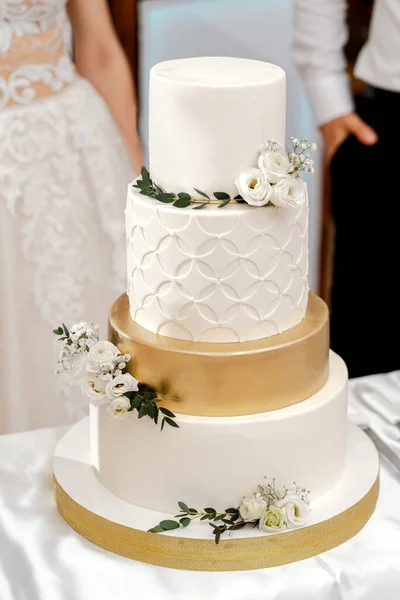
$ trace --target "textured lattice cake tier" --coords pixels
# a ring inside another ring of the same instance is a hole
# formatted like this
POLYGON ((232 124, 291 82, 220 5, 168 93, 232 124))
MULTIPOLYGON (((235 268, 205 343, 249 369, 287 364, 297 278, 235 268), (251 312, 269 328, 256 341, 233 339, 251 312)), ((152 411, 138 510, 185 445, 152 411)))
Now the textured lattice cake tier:
POLYGON ((241 204, 235 204, 219 209, 214 205, 201 210, 176 208, 140 194, 131 186, 128 195, 126 214, 128 277, 128 292, 132 319, 141 326, 155 333, 170 337, 198 342, 244 342, 276 335, 298 324, 305 315, 308 292, 308 203, 297 209, 268 206, 257 208, 241 204))
POLYGON ((154 334, 139 326, 130 319, 128 297, 124 294, 112 306, 109 319, 109 338, 124 352, 129 352, 133 358, 128 365, 130 371, 138 380, 155 388, 163 399, 166 406, 175 412, 190 415, 221 416, 253 414, 277 409, 300 402, 320 390, 327 380, 329 343, 328 310, 324 302, 314 294, 310 294, 306 316, 300 324, 279 335, 251 342, 226 344, 200 343, 174 339, 154 334))

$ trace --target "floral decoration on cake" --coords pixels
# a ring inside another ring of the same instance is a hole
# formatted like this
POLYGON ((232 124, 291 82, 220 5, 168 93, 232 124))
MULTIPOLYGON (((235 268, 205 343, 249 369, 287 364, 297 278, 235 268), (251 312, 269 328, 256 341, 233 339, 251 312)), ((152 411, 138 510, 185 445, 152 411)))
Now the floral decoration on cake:
POLYGON ((213 198, 199 189, 193 188, 196 193, 204 198, 204 200, 195 199, 188 192, 167 192, 152 180, 147 169, 143 166, 140 176, 133 185, 142 194, 153 198, 164 203, 169 203, 178 208, 186 208, 192 205, 194 209, 201 209, 212 203, 219 202, 218 208, 222 208, 233 202, 244 202, 250 205, 258 207, 270 204, 284 208, 296 208, 302 206, 306 199, 306 188, 302 176, 302 172, 314 173, 313 161, 309 151, 315 151, 317 147, 315 143, 308 144, 307 138, 291 138, 292 146, 287 149, 279 142, 272 140, 262 144, 258 154, 257 165, 250 166, 238 173, 235 183, 239 193, 233 198, 227 193, 222 191, 213 192, 213 198))
POLYGON ((63 324, 52 331, 58 338, 62 345, 59 355, 59 368, 56 373, 67 371, 72 375, 70 383, 80 386, 81 390, 92 405, 97 406, 107 405, 107 411, 112 419, 119 420, 127 418, 130 412, 136 411, 139 419, 145 416, 150 417, 156 425, 161 417, 161 431, 166 423, 173 427, 179 427, 175 420, 175 414, 166 408, 157 406, 161 400, 153 389, 140 383, 130 374, 124 371, 131 358, 130 354, 122 354, 116 346, 108 341, 99 339, 99 326, 81 322, 72 326, 70 330, 63 324))
POLYGON ((247 526, 258 527, 260 531, 267 533, 278 533, 288 529, 293 529, 307 525, 309 513, 309 491, 295 483, 290 487, 278 487, 275 479, 269 480, 265 477, 259 484, 257 492, 243 498, 238 506, 219 511, 211 507, 198 510, 190 507, 183 502, 177 502, 181 512, 175 516, 175 520, 164 520, 150 530, 151 533, 158 533, 189 526, 194 520, 209 521, 217 545, 222 534, 243 528, 247 526))

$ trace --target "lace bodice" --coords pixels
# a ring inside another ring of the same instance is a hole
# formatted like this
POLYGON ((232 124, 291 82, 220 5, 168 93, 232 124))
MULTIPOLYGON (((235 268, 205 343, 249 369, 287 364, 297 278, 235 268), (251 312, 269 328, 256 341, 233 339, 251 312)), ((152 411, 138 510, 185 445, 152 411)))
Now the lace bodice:
POLYGON ((73 80, 74 68, 65 46, 65 35, 67 20, 65 9, 66 0, 0 0, 0 110, 7 105, 16 104, 27 104, 39 97, 47 96, 62 89, 65 85, 73 80))

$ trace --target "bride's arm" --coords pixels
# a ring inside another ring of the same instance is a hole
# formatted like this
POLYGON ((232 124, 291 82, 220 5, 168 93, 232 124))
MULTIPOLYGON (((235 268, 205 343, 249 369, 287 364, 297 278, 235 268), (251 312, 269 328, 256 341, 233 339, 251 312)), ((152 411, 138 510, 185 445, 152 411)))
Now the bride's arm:
POLYGON ((69 0, 67 6, 72 28, 73 40, 74 60, 79 73, 91 82, 106 101, 126 141, 135 169, 139 171, 142 164, 142 156, 140 143, 137 131, 137 117, 136 102, 132 77, 128 62, 116 35, 106 0, 69 0))

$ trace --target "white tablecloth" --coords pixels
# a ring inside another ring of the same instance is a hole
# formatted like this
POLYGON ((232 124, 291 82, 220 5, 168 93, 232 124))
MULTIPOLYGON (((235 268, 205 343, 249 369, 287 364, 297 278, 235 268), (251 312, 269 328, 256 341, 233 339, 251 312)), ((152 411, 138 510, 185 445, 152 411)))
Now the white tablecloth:
MULTIPOLYGON (((376 512, 361 532, 347 543, 318 557, 276 568, 243 572, 209 573, 177 571, 139 563, 106 552, 82 538, 68 526, 57 512, 52 491, 52 452, 66 428, 54 428, 0 437, 0 600, 136 600, 215 600, 399 600, 400 594, 400 473, 383 457, 381 468, 381 490, 376 512)), ((367 379, 384 390, 390 376, 375 376, 367 379)), ((390 386, 393 397, 400 407, 400 391, 396 394, 390 386)), ((393 435, 393 447, 400 445, 393 435)))

